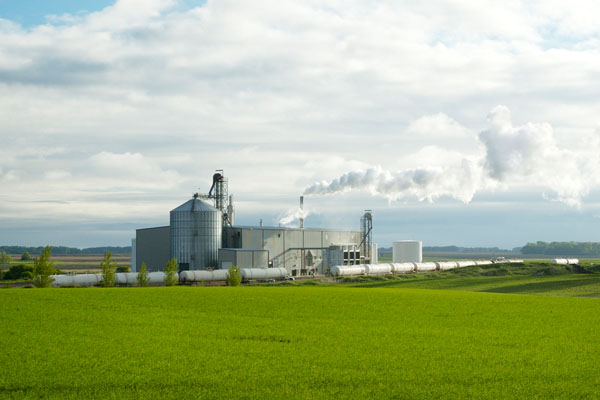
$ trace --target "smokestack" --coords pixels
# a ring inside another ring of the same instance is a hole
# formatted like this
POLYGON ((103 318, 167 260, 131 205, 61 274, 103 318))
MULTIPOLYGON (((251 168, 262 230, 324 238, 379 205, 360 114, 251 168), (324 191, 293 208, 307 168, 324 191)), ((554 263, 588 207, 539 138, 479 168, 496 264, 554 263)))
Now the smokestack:
POLYGON ((300 228, 304 228, 304 209, 303 204, 304 206, 304 196, 300 196, 300 210, 301 214, 299 220, 300 228))
POLYGON ((259 224, 260 227, 263 227, 263 219, 260 219, 259 224))

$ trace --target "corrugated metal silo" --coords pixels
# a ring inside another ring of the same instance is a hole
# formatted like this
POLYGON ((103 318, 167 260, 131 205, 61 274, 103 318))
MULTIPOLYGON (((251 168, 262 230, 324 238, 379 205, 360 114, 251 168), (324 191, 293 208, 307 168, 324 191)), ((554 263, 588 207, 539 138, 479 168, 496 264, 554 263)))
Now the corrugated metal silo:
POLYGON ((180 270, 195 270, 211 268, 218 268, 218 251, 222 244, 222 212, 203 201, 195 197, 170 212, 171 257, 177 258, 180 270))

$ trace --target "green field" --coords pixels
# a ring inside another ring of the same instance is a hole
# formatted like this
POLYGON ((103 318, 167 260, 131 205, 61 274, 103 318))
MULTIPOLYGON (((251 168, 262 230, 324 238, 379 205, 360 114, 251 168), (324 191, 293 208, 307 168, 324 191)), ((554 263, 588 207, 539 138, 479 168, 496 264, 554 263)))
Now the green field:
MULTIPOLYGON (((408 288, 402 279, 398 286, 376 287, 383 280, 331 286, 265 287, 187 287, 56 289, 0 289, 1 335, 4 345, 0 357, 0 398, 314 398, 598 398, 600 394, 600 299, 538 296, 408 288)), ((447 281, 451 278, 422 278, 421 282, 447 281)), ((404 281, 417 285, 421 278, 404 281)))

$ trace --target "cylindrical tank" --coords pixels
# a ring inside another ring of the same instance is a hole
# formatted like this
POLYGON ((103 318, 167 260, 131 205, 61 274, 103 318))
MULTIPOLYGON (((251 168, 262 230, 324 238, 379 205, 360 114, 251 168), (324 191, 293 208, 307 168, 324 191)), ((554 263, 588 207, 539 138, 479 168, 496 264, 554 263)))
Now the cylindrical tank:
POLYGON ((86 274, 68 275, 60 274, 58 275, 53 275, 50 277, 54 279, 51 285, 53 287, 78 286, 91 286, 98 285, 101 280, 101 274, 86 274))
POLYGON ((392 267, 392 271, 395 273, 408 273, 415 272, 415 268, 413 263, 393 263, 389 265, 393 266, 392 267))
POLYGON ((566 259, 553 259, 551 262, 555 264, 561 264, 566 265, 568 264, 568 260, 566 259))
POLYGON ((331 271, 332 275, 337 276, 345 276, 360 275, 364 275, 366 271, 364 266, 358 265, 354 265, 356 266, 332 266, 331 271))
POLYGON ((215 281, 226 281, 228 274, 228 270, 223 269, 209 271, 209 270, 183 271, 180 274, 180 280, 182 283, 189 282, 215 281))
POLYGON ((479 266, 480 265, 490 265, 494 263, 490 260, 477 260, 476 262, 475 260, 475 265, 479 266))
POLYGON ((218 268, 218 251, 222 244, 222 212, 203 201, 197 198, 193 198, 170 212, 170 225, 171 257, 175 257, 178 261, 180 270, 195 270, 213 268, 218 268))
POLYGON ((421 272, 436 271, 437 267, 436 263, 432 262, 421 262, 417 263, 413 263, 417 272, 421 272))
POLYGON ((367 264, 369 265, 364 265, 365 270, 367 274, 376 274, 378 275, 389 274, 392 272, 392 268, 390 264, 367 264))
POLYGON ((149 272, 148 275, 148 283, 151 284, 160 284, 164 283, 164 282, 166 275, 164 272, 149 272))
POLYGON ((276 279, 282 279, 289 275, 285 268, 242 268, 241 271, 242 278, 245 280, 253 280, 276 279))
POLYGON ((133 272, 128 272, 130 273, 117 273, 115 274, 116 278, 116 283, 119 285, 133 285, 137 284, 137 273, 133 272))
POLYGON ((567 263, 571 265, 578 264, 579 264, 579 260, 577 259, 567 259, 567 263))
POLYGON ((393 263, 403 263, 407 262, 418 263, 422 262, 422 242, 414 240, 404 240, 393 242, 393 263))
POLYGON ((460 268, 472 266, 476 265, 474 261, 459 261, 456 263, 458 268, 460 268))
POLYGON ((441 271, 453 269, 458 267, 456 262, 437 262, 434 264, 436 264, 438 268, 437 269, 441 271))

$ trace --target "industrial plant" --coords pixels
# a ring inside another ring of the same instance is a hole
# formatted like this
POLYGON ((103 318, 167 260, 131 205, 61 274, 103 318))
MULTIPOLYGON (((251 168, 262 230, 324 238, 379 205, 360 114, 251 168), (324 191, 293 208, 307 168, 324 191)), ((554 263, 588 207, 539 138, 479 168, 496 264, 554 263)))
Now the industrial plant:
MULTIPOLYGON (((347 266, 377 263, 377 251, 372 239, 373 229, 371 212, 367 209, 360 219, 360 230, 352 231, 308 228, 304 226, 304 217, 299 218, 299 227, 288 227, 248 226, 235 225, 235 205, 228 189, 228 180, 220 169, 213 176, 212 185, 207 194, 194 194, 191 199, 170 211, 170 225, 136 230, 136 237, 132 242, 132 266, 134 271, 138 271, 144 261, 149 271, 161 271, 170 259, 177 258, 180 271, 203 271, 227 269, 233 265, 245 269, 276 269, 290 276, 330 275, 332 266, 347 266)), ((303 209, 303 197, 300 197, 300 208, 303 209)))

